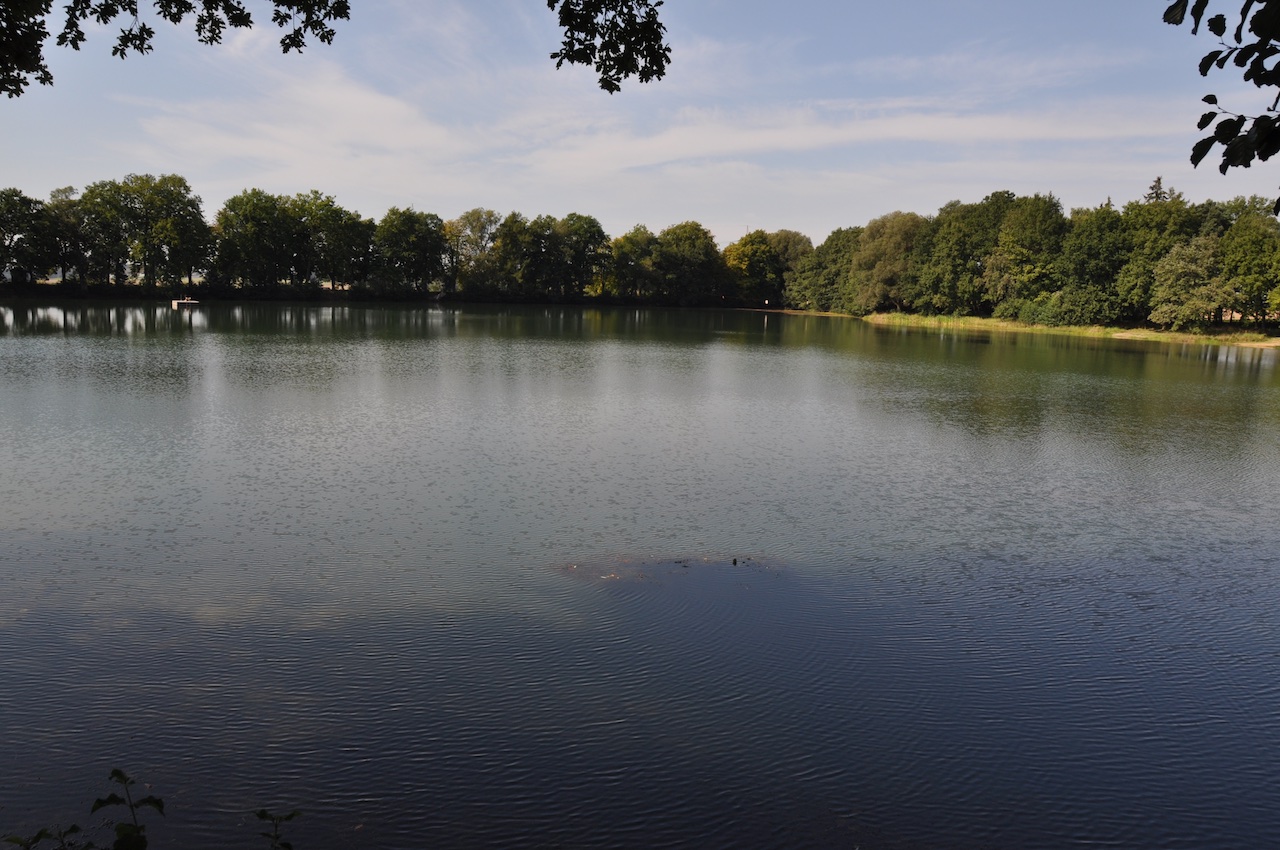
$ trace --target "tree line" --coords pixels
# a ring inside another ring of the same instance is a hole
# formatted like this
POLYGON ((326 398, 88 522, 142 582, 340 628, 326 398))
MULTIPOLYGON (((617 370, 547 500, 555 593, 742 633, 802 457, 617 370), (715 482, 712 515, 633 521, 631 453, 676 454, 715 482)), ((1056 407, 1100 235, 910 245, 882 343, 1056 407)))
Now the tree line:
POLYGON ((392 208, 378 221, 363 217, 318 191, 288 196, 251 189, 229 198, 208 224, 199 199, 180 175, 131 175, 75 189, 59 189, 43 202, 14 189, 0 190, 0 268, 17 287, 53 276, 68 290, 88 293, 184 291, 203 297, 314 297, 328 289, 359 298, 582 302, 586 300, 678 306, 782 307, 859 315, 881 311, 988 316, 1052 325, 1148 325, 1195 330, 1228 320, 1263 325, 1280 316, 1280 226, 1263 197, 1192 203, 1157 178, 1143 198, 1118 208, 1110 202, 1065 213, 1055 196, 995 192, 975 203, 950 202, 932 216, 898 211, 831 233, 818 247, 796 230, 754 231, 722 249, 699 222, 682 222, 655 233, 642 225, 614 238, 590 215, 536 216, 474 208, 451 220, 410 208, 392 208))
POLYGON ((1022 196, 998 191, 975 203, 950 202, 931 217, 895 211, 859 227, 836 231, 792 272, 788 282, 788 301, 797 307, 862 314, 890 310, 919 313, 988 316, 1045 325, 1151 325, 1178 330, 1199 330, 1231 320, 1263 325, 1280 313, 1280 228, 1268 199, 1256 197, 1192 204, 1157 178, 1143 198, 1118 208, 1109 200, 1101 206, 1064 211, 1053 195, 1022 196))

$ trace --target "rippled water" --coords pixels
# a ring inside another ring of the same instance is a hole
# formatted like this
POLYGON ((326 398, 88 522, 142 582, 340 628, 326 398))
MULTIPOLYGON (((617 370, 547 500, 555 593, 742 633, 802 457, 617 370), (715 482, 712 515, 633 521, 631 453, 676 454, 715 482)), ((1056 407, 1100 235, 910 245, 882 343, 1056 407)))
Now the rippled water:
POLYGON ((760 314, 481 308, 393 310, 266 305, 240 308, 0 307, 0 833, 97 818, 87 811, 115 765, 151 783, 168 807, 151 828, 164 847, 263 846, 251 809, 303 810, 285 835, 303 847, 1264 847, 1280 843, 1280 510, 1280 389, 1274 352, 1056 338, 886 332, 852 320, 760 314))

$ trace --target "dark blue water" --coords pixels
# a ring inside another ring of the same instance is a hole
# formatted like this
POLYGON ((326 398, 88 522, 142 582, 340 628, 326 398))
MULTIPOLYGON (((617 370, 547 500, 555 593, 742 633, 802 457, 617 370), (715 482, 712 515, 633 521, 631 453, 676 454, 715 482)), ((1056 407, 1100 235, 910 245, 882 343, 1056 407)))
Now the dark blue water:
POLYGON ((1276 483, 1280 481, 1280 410, 1274 353, 1048 337, 995 338, 877 331, 856 321, 756 314, 545 310, 369 310, 267 306, 176 315, 166 310, 0 310, 0 833, 103 818, 87 812, 112 767, 124 767, 166 800, 166 817, 149 821, 158 847, 266 846, 251 810, 303 811, 284 831, 297 847, 1263 847, 1280 841, 1276 483))

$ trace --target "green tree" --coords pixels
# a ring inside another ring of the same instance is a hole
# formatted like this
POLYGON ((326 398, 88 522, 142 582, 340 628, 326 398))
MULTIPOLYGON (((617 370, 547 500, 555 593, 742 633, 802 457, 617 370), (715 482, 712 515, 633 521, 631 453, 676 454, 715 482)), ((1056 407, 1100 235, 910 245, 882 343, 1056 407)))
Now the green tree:
POLYGON ((89 277, 89 248, 84 209, 74 187, 63 187, 52 192, 49 200, 45 205, 46 231, 61 278, 65 283, 69 271, 74 273, 75 278, 82 286, 87 284, 89 277))
POLYGON ((12 281, 25 283, 42 274, 52 265, 51 261, 55 252, 51 250, 45 237, 45 218, 42 202, 27 196, 16 188, 0 189, 0 276, 7 273, 12 281))
POLYGON ((210 232, 201 208, 201 199, 193 194, 186 180, 178 175, 144 175, 127 175, 119 185, 123 205, 124 235, 129 246, 130 256, 141 271, 143 284, 151 288, 159 282, 177 283, 185 276, 190 283, 195 271, 204 265, 210 244, 210 232))
POLYGON ((784 286, 785 262, 772 245, 768 235, 762 230, 754 230, 725 248, 723 255, 725 264, 733 276, 736 302, 750 307, 781 306, 784 286))
MULTIPOLYGON (((69 0, 61 5, 62 27, 51 27, 53 0, 11 0, 0 5, 0 89, 10 97, 20 96, 33 79, 46 86, 54 82, 45 58, 45 47, 56 28, 56 43, 78 49, 85 40, 84 21, 106 24, 124 20, 111 52, 118 57, 151 52, 155 31, 151 22, 159 20, 176 25, 193 18, 198 42, 213 44, 220 42, 227 28, 251 27, 255 21, 243 0, 155 0, 150 4, 136 0, 69 0), (150 21, 146 17, 147 5, 154 7, 150 21)), ((557 13, 563 32, 563 45, 550 56, 558 62, 594 66, 601 88, 612 93, 618 91, 623 80, 635 76, 641 83, 663 77, 670 58, 670 48, 665 42, 665 28, 657 14, 662 0, 548 0, 547 7, 557 13)), ((349 0, 271 0, 271 21, 284 31, 279 43, 284 52, 302 51, 310 37, 329 44, 335 36, 334 22, 350 17, 349 0)))
POLYGON ((1000 226, 996 244, 985 263, 983 278, 987 301, 992 304, 994 316, 1016 317, 1027 302, 1058 288, 1057 261, 1069 225, 1059 202, 1053 195, 1036 195, 1015 198, 1000 226))
POLYGON ((794 272, 798 265, 815 250, 812 241, 807 235, 794 230, 783 229, 766 234, 769 244, 781 259, 787 273, 794 272))
POLYGON ((492 259, 491 252, 496 232, 503 218, 491 209, 475 208, 446 223, 445 230, 447 245, 445 276, 445 295, 452 295, 457 292, 470 293, 485 292, 488 288, 487 279, 492 277, 492 259))
POLYGON ((862 232, 841 297, 839 307, 855 315, 863 315, 880 310, 903 310, 919 300, 918 262, 920 241, 931 225, 929 220, 919 214, 896 211, 870 221, 862 232))
POLYGON ((1280 224, 1273 215, 1248 212, 1238 217, 1221 238, 1220 247, 1221 275, 1224 287, 1232 293, 1232 302, 1229 306, 1246 319, 1261 323, 1266 321, 1271 310, 1269 295, 1280 283, 1280 224))
POLYGON ((659 276, 654 264, 659 238, 643 225, 638 225, 629 232, 611 241, 610 250, 612 258, 606 277, 606 288, 608 293, 616 297, 628 300, 647 301, 655 298, 659 290, 659 276))
POLYGON ((131 227, 133 213, 128 191, 119 180, 97 181, 87 186, 80 199, 80 208, 83 214, 85 242, 87 248, 89 276, 90 281, 108 284, 113 280, 118 287, 128 280, 128 263, 132 254, 131 227))
POLYGON ((922 295, 916 306, 928 312, 967 315, 989 315, 992 307, 983 282, 985 265, 997 242, 1003 218, 1015 200, 1014 193, 1002 191, 993 193, 977 204, 949 203, 940 210, 935 220, 929 254, 920 272, 922 295))
POLYGON ((655 294, 658 301, 679 306, 705 306, 722 304, 725 299, 728 271, 712 234, 698 222, 689 221, 668 227, 658 234, 653 263, 658 285, 655 294))
POLYGON ((577 300, 589 292, 598 291, 611 258, 609 237, 598 220, 592 216, 575 213, 571 213, 556 223, 556 230, 559 235, 561 249, 565 256, 565 274, 561 280, 558 294, 561 300, 577 300))
POLYGON ((291 281, 294 286, 313 287, 326 280, 336 289, 367 276, 372 254, 372 242, 376 224, 339 205, 333 197, 313 190, 282 200, 287 217, 291 220, 291 281))
POLYGON ((1221 279, 1218 250, 1218 236, 1202 235, 1175 246, 1154 265, 1154 285, 1151 296, 1152 310, 1149 317, 1152 322, 1176 330, 1201 330, 1221 315, 1232 295, 1221 279))
POLYGON ((274 289, 282 282, 296 279, 294 260, 300 243, 305 239, 304 229, 290 208, 289 199, 254 188, 243 192, 227 200, 215 219, 216 255, 216 271, 220 278, 235 285, 259 289, 274 289))
MULTIPOLYGON (((535 237, 531 226, 532 222, 523 214, 513 211, 503 218, 494 231, 493 242, 483 264, 486 270, 483 280, 477 281, 471 286, 471 292, 517 300, 527 300, 537 296, 538 277, 540 272, 533 257, 535 250, 533 243, 535 237)), ((545 235, 553 229, 554 218, 542 217, 537 226, 545 235)))
POLYGON ((1114 323, 1121 314, 1121 305, 1116 289, 1116 278, 1129 259, 1130 245, 1121 214, 1109 203, 1093 209, 1077 209, 1072 211, 1069 231, 1064 239, 1058 270, 1063 286, 1058 291, 1041 295, 1019 316, 1024 320, 1052 325, 1102 325, 1114 323))
POLYGON ((790 306, 801 310, 832 311, 839 308, 843 290, 852 268, 853 256, 858 249, 862 228, 842 228, 834 231, 810 253, 798 261, 786 284, 785 301, 790 306))
POLYGON ((1154 265, 1176 245, 1187 242, 1200 231, 1202 219, 1197 209, 1188 203, 1179 192, 1165 189, 1161 178, 1157 177, 1143 200, 1126 203, 1121 215, 1129 246, 1129 258, 1116 277, 1116 290, 1121 311, 1119 318, 1127 322, 1142 322, 1151 310, 1150 296, 1154 282, 1154 265))
POLYGON ((427 293, 432 285, 444 279, 446 254, 448 249, 444 222, 436 215, 392 206, 377 224, 373 237, 377 278, 381 286, 393 292, 427 293))

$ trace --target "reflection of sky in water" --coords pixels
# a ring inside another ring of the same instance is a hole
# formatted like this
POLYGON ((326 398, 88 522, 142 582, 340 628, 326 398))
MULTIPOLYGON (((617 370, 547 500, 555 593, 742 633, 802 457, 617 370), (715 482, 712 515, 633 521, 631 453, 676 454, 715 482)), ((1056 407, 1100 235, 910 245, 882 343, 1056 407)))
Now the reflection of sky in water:
MULTIPOLYGON (((3 528, 15 559, 59 565, 68 581, 22 578, 81 601, 80 576, 93 574, 99 597, 217 617, 264 611, 289 618, 400 606, 553 606, 544 565, 600 556, 777 556, 840 572, 886 561, 998 559, 1062 562, 1133 547, 1170 555, 1230 549, 1257 525, 1253 510, 1274 477, 1277 414, 1272 376, 1227 360, 1206 377, 1195 360, 1150 350, 1101 375, 1095 346, 1083 348, 1084 369, 1062 370, 1063 351, 1043 346, 997 360, 998 344, 964 348, 943 337, 890 359, 875 346, 858 352, 752 346, 747 333, 675 333, 665 339, 450 336, 433 320, 408 337, 361 338, 272 332, 11 338, 4 349, 6 452, 3 528)), ((334 321, 334 311, 312 307, 282 323, 293 329, 334 321)), ((509 316, 464 316, 450 324, 519 324, 509 316)))
POLYGON ((663 314, 650 311, 367 311, 263 306, 211 311, 187 326, 167 313, 4 316, 0 363, 0 671, 22 699, 0 697, 20 764, 50 752, 48 773, 70 783, 79 766, 134 747, 155 770, 204 786, 210 776, 172 764, 177 754, 259 778, 250 804, 218 792, 216 803, 236 812, 286 787, 341 810, 373 799, 385 819, 419 795, 436 795, 441 839, 519 840, 481 801, 504 800, 536 822, 560 789, 562 841, 593 835, 592 787, 636 830, 657 816, 627 795, 653 795, 687 831, 753 799, 763 832, 738 818, 726 836, 792 829, 781 808, 809 812, 813 834, 776 845, 823 846, 834 835, 877 844, 849 824, 881 823, 880 847, 947 836, 945 822, 913 832, 921 811, 962 819, 977 844, 1000 840, 997 813, 1025 840, 1046 825, 1137 845, 1236 834, 1195 831, 1227 810, 1253 839, 1277 826, 1258 788, 1275 787, 1276 588, 1280 529, 1268 511, 1280 472, 1280 415, 1273 355, 1049 338, 984 339, 891 333, 833 319, 742 314, 663 314), (63 734, 82 722, 92 740, 63 734))

